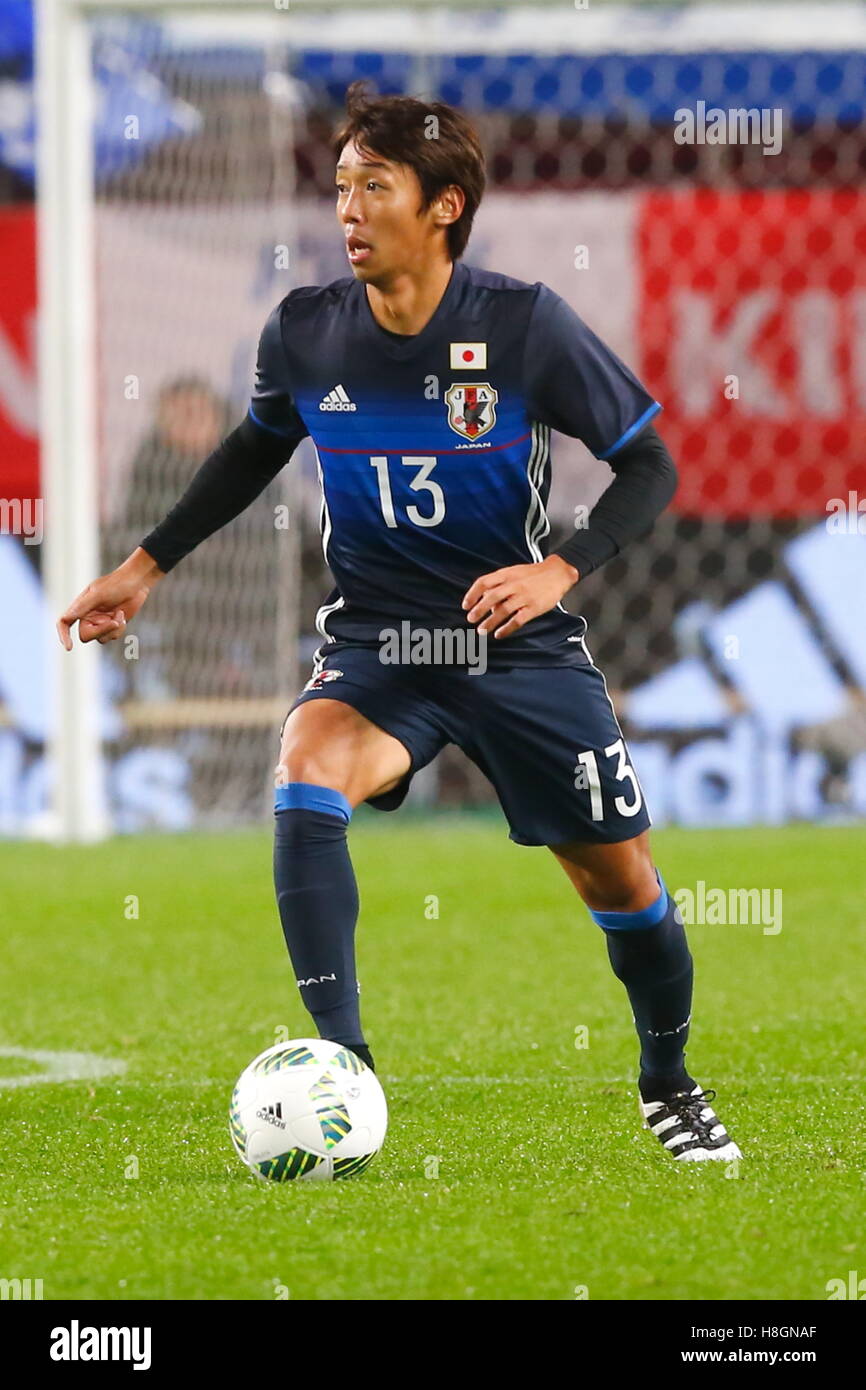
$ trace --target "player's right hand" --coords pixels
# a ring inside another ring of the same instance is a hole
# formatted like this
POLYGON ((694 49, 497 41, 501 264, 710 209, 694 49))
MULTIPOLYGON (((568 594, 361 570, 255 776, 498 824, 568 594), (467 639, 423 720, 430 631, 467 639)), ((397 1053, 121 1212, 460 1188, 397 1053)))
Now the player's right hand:
POLYGON ((90 583, 67 608, 57 622, 56 628, 61 641, 66 650, 71 651, 73 647, 71 628, 78 621, 79 640, 83 643, 95 640, 102 644, 116 640, 122 636, 127 624, 139 611, 149 595, 152 583, 143 583, 140 578, 131 576, 121 568, 90 583))

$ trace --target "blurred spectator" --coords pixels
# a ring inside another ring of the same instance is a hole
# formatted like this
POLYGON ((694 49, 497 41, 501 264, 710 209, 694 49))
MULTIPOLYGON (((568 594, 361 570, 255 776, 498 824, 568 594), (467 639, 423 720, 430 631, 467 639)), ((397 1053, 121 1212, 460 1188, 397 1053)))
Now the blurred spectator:
MULTIPOLYGON (((212 536, 173 570, 169 582, 157 590, 135 627, 141 643, 139 659, 125 662, 127 694, 143 698, 186 697, 226 697, 273 693, 274 654, 260 652, 263 614, 273 612, 260 587, 263 574, 270 574, 277 583, 275 516, 269 488, 240 518, 212 536), (273 567, 261 550, 269 545, 273 548, 273 567), (254 564, 256 573, 243 573, 254 564)), ((234 413, 223 398, 204 380, 191 374, 169 382, 159 394, 153 430, 142 441, 132 461, 119 522, 110 527, 106 540, 110 566, 119 563, 168 512, 185 490, 199 466, 233 427, 234 413)))

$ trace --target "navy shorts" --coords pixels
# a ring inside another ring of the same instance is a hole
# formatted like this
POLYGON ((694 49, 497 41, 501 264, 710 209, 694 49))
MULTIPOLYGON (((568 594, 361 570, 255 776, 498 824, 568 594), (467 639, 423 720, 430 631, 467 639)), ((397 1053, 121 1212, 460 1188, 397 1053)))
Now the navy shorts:
POLYGON ((575 842, 615 843, 638 836, 652 823, 600 670, 593 665, 518 667, 473 674, 466 668, 382 663, 378 648, 338 642, 320 649, 313 664, 314 674, 290 708, 321 697, 347 703, 406 746, 413 762, 404 779, 389 792, 368 800, 377 810, 394 810, 405 800, 413 774, 428 764, 449 743, 457 744, 493 784, 515 843, 536 846, 575 842))

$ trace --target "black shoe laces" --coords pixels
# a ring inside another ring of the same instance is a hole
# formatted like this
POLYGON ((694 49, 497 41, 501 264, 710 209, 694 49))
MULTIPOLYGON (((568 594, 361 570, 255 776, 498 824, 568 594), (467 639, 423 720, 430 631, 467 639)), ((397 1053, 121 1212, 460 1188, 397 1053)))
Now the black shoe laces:
POLYGON ((702 1119, 701 1113, 705 1106, 715 1099, 716 1093, 712 1088, 696 1095, 688 1093, 679 1093, 668 1103, 669 1107, 696 1136, 699 1140, 712 1142, 711 1137, 711 1130, 716 1121, 702 1119))

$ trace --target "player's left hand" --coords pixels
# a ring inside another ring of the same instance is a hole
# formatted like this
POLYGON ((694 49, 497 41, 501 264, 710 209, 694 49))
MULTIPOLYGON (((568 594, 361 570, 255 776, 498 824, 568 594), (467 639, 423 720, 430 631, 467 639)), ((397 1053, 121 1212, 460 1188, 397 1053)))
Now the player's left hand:
POLYGON ((508 636, 534 618, 550 610, 579 579, 579 571, 558 555, 551 555, 541 562, 511 566, 480 576, 467 591, 461 604, 469 622, 474 623, 481 619, 476 631, 486 634, 495 629, 493 636, 499 640, 508 636))

